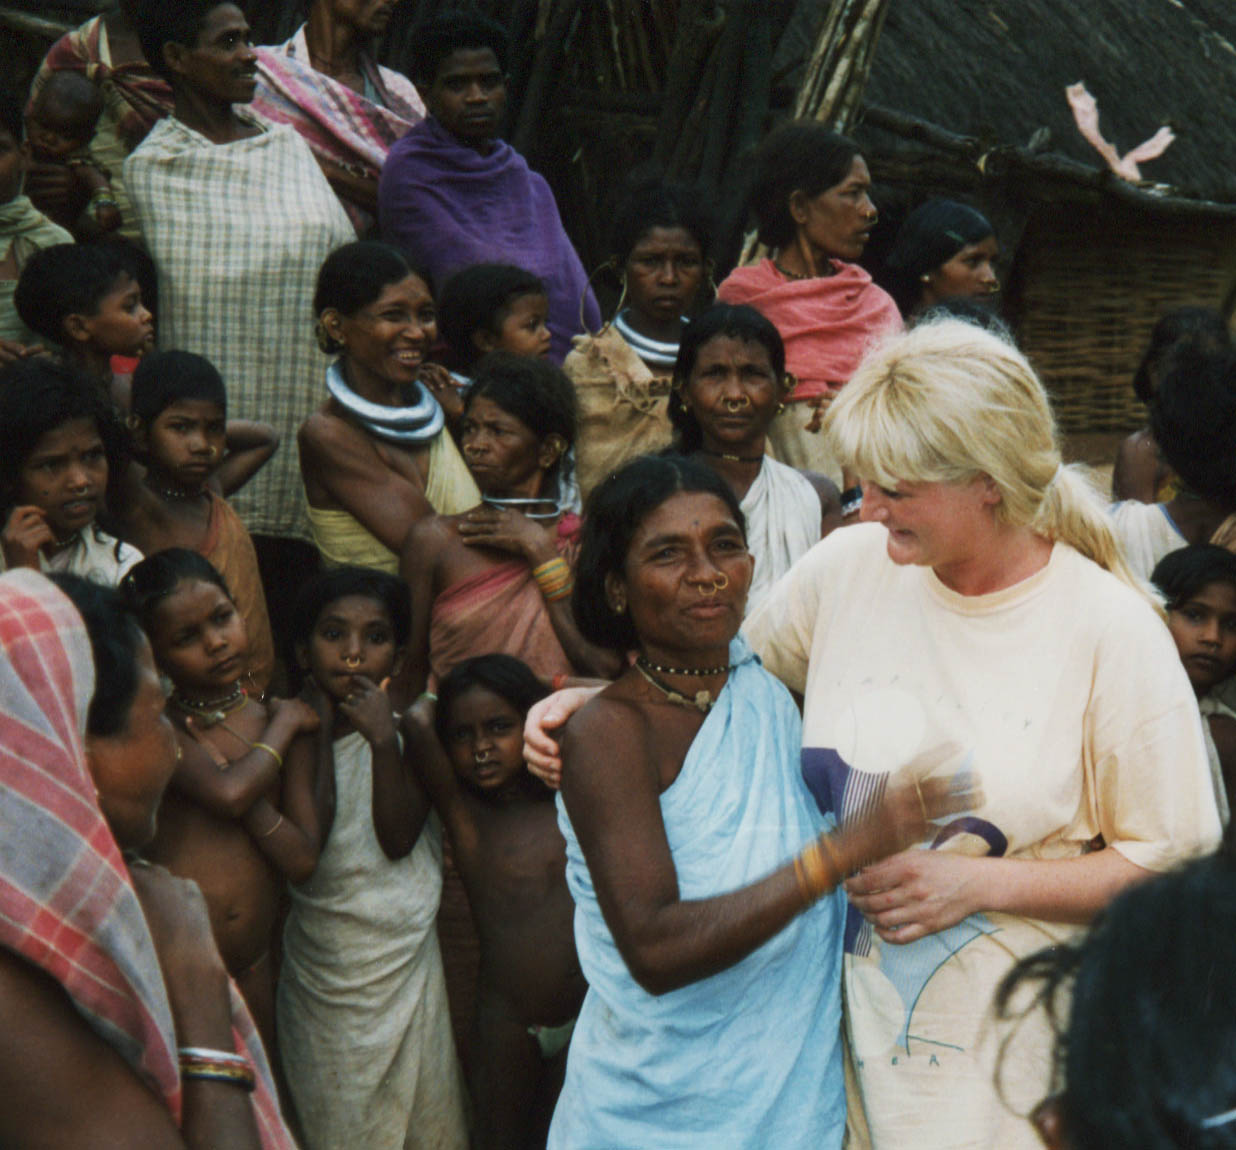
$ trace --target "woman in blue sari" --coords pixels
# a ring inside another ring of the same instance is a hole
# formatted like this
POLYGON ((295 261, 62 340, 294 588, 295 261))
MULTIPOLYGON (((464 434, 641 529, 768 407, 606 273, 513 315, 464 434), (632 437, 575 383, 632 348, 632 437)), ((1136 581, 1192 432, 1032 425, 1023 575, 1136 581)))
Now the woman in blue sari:
POLYGON ((924 835, 926 817, 961 800, 933 789, 891 792, 871 817, 843 833, 828 833, 799 773, 800 720, 790 693, 767 673, 738 633, 753 569, 741 513, 729 486, 707 467, 673 456, 638 459, 599 487, 589 503, 573 601, 578 627, 593 642, 639 656, 623 675, 578 711, 564 731, 560 824, 566 840, 577 946, 589 989, 573 1036, 565 1082, 551 1132, 549 1146, 717 1146, 840 1147, 845 1125, 839 990, 843 904, 837 889, 841 876, 924 835))

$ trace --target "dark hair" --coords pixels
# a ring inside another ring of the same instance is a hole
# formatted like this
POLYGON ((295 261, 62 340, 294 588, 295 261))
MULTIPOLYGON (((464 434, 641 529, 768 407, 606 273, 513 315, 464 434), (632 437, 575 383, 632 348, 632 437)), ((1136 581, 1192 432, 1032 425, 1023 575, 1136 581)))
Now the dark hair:
POLYGON ((672 496, 681 492, 713 494, 726 505, 746 539, 746 522, 734 491, 713 469, 683 456, 668 453, 638 457, 604 480, 588 497, 571 603, 577 626, 583 638, 607 649, 625 652, 635 648, 639 640, 628 613, 618 614, 611 609, 604 585, 608 575, 623 573, 630 543, 642 522, 672 496))
POLYGON ((381 604, 389 615, 396 645, 403 646, 408 643, 411 627, 411 605, 407 584, 395 575, 375 569, 357 566, 340 566, 320 571, 303 584, 296 598, 293 609, 291 634, 295 644, 306 644, 319 618, 329 605, 345 597, 356 596, 371 599, 381 604))
MULTIPOLYGON (((777 328, 761 313, 748 305, 713 304, 683 329, 673 374, 673 388, 680 392, 685 388, 695 367, 700 349, 713 338, 723 336, 761 345, 766 349, 774 374, 779 381, 785 377, 785 353, 783 341, 777 328)), ((670 421, 676 434, 676 447, 685 454, 698 450, 702 443, 702 433, 694 412, 687 411, 674 395, 669 405, 670 421)))
POLYGON ((114 406, 99 384, 69 365, 41 357, 22 359, 0 372, 0 520, 14 504, 23 466, 44 435, 74 420, 87 419, 93 421, 103 445, 109 468, 109 492, 115 487, 128 454, 128 437, 114 406))
POLYGON ((569 448, 574 443, 576 432, 576 395, 570 380, 560 368, 545 360, 498 351, 491 353, 480 360, 465 402, 465 413, 478 398, 487 398, 520 421, 539 439, 555 434, 561 436, 569 448))
POLYGON ((208 359, 190 352, 172 350, 150 354, 142 359, 132 376, 130 406, 132 415, 148 425, 172 403, 182 400, 202 400, 217 404, 226 417, 227 399, 225 385, 219 372, 208 359))
MULTIPOLYGON (((314 314, 319 316, 330 307, 345 316, 351 316, 377 300, 386 287, 400 282, 411 275, 417 275, 429 286, 428 276, 412 267, 401 251, 388 244, 372 241, 354 241, 334 250, 327 256, 318 273, 313 301, 314 314)), ((334 355, 343 348, 320 331, 319 341, 323 351, 334 355)))
POLYGON ((120 588, 128 604, 147 632, 151 632, 155 613, 160 603, 173 593, 180 584, 186 582, 206 582, 217 586, 231 600, 232 595, 221 573, 199 552, 187 548, 175 547, 153 553, 134 566, 121 581, 120 588))
POLYGON ((434 721, 439 740, 445 745, 451 709, 457 697, 478 686, 503 698, 522 714, 526 714, 533 704, 548 695, 550 691, 523 661, 507 654, 493 653, 469 658, 456 665, 440 682, 437 689, 437 704, 434 721))
POLYGON ((1151 575, 1151 581, 1164 596, 1168 610, 1176 609, 1208 585, 1215 583, 1226 583, 1236 589, 1236 554, 1218 545, 1204 543, 1183 547, 1164 556, 1155 567, 1151 575))
POLYGON ((945 264, 965 247, 994 235, 995 231, 989 220, 977 209, 953 200, 933 198, 913 209, 905 218, 885 262, 883 285, 892 296, 903 316, 908 316, 918 304, 922 294, 921 276, 945 264))
POLYGON ((672 183, 654 183, 633 188, 620 202, 614 218, 611 233, 611 251, 620 271, 634 247, 654 228, 682 228, 698 243, 701 255, 706 257, 712 243, 715 225, 704 196, 682 184, 672 183))
POLYGON ((41 89, 32 107, 32 112, 36 119, 44 114, 49 108, 53 108, 74 118, 82 133, 82 141, 87 143, 92 136, 104 106, 103 96, 99 88, 81 73, 62 69, 52 72, 41 89))
POLYGON ((1227 1150, 1236 1149, 1236 1121, 1208 1127, 1205 1120, 1229 1112, 1236 1101, 1236 878, 1230 856, 1220 854, 1195 861, 1120 894, 1079 941, 1058 945, 1021 960, 1004 980, 996 996, 996 1012, 1005 1019, 1021 1014, 1011 1003, 1022 987, 1037 987, 1036 1004, 1046 1005, 1057 1032, 1056 1059, 1065 1069, 1065 1088, 1061 1099, 1068 1143, 1074 1150, 1227 1150))
POLYGON ((70 599, 84 622, 90 643, 95 672, 95 686, 87 714, 87 734, 100 737, 112 736, 127 730, 131 709, 138 689, 138 657, 146 638, 136 616, 116 589, 70 573, 53 573, 48 576, 70 599))
POLYGON ((163 53, 166 43, 175 43, 191 48, 196 45, 208 17, 217 8, 230 3, 243 8, 243 0, 139 0, 137 11, 137 31, 143 54, 150 67, 171 83, 175 81, 175 74, 166 64, 163 53))
POLYGON ((1169 352, 1180 341, 1190 339, 1212 349, 1231 347, 1231 334, 1221 315, 1216 310, 1197 307, 1184 307, 1166 313, 1159 318, 1152 329, 1149 341, 1133 377, 1133 391, 1143 403, 1149 405, 1155 391, 1154 375, 1160 371, 1169 352))
POLYGON ((8 80, 0 83, 0 130, 8 133, 17 144, 22 144, 25 132, 24 117, 25 99, 8 80))
POLYGON ((458 270, 443 285, 437 301, 440 332, 461 364, 469 368, 482 355, 471 339, 474 333, 483 330, 497 336, 516 301, 529 295, 548 295, 544 282, 534 274, 514 265, 498 263, 480 263, 458 270))
POLYGON ((92 316, 96 314, 104 297, 116 289, 120 280, 126 276, 136 279, 131 258, 123 246, 116 244, 79 244, 67 243, 49 246, 33 253, 21 271, 13 297, 14 306, 26 327, 53 343, 65 345, 69 342, 63 325, 68 316, 75 314, 92 316))
POLYGON ((1187 340, 1176 343, 1165 362, 1162 378, 1149 406, 1152 433, 1165 461, 1195 495, 1229 508, 1236 508, 1236 353, 1229 347, 1215 349, 1202 342, 1187 340))
POLYGON ((756 218, 759 240, 770 248, 780 248, 792 241, 797 230, 789 208, 791 193, 801 190, 809 199, 842 182, 861 149, 853 140, 830 131, 821 124, 810 120, 795 120, 775 130, 766 137, 754 154, 754 176, 748 196, 748 206, 756 218))
POLYGON ((429 16, 416 26, 410 42, 415 46, 411 69, 411 77, 419 86, 428 86, 434 83, 445 60, 455 51, 489 49, 493 52, 499 67, 503 72, 507 71, 510 48, 510 36, 501 25, 477 12, 457 9, 448 9, 429 16))

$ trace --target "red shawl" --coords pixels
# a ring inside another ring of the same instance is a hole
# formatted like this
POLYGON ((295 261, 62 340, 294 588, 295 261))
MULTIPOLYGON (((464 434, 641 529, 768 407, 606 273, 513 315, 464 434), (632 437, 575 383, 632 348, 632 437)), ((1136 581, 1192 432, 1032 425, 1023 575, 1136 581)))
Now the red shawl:
POLYGON ((777 326, 786 347, 787 368, 799 381, 791 399, 797 402, 835 391, 851 377, 869 347, 902 328, 902 320, 893 299, 873 282, 869 274, 856 264, 833 261, 835 275, 791 280, 778 271, 769 258, 755 265, 737 268, 718 288, 718 298, 726 303, 751 305, 777 326))

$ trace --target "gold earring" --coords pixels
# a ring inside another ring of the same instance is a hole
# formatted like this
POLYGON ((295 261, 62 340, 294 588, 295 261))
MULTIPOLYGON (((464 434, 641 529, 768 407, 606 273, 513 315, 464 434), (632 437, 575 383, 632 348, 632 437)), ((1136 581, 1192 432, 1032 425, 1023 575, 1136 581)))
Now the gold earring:
POLYGON ((924 273, 919 277, 921 282, 925 284, 930 282, 930 278, 931 278, 929 273, 924 273))

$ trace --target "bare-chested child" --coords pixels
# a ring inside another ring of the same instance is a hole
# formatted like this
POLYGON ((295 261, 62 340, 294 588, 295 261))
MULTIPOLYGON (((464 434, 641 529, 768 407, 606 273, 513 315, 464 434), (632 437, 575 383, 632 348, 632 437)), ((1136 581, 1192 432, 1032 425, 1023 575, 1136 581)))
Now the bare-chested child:
POLYGON ((244 689, 248 642, 244 622, 218 572, 198 552, 175 547, 147 558, 126 577, 121 588, 147 631, 158 668, 173 683, 167 709, 177 731, 181 756, 158 813, 158 830, 147 855, 176 874, 196 880, 204 893, 220 952, 252 1012, 268 1052, 274 1052, 274 980, 270 954, 286 878, 294 882, 306 879, 317 865, 323 800, 315 739, 299 738, 319 728, 318 714, 298 698, 264 701, 244 689))
POLYGON ((274 664, 274 645, 257 559, 248 530, 224 498, 241 488, 271 457, 279 444, 275 430, 265 423, 228 419, 224 381, 211 363, 201 356, 181 351, 157 352, 143 359, 133 376, 130 397, 130 421, 136 456, 145 467, 127 470, 118 515, 122 536, 147 555, 176 546, 200 552, 220 572, 245 623, 248 636, 247 686, 260 694, 268 688, 274 664))
POLYGON ((436 712, 431 697, 423 696, 406 714, 404 724, 409 756, 445 823, 466 888, 480 939, 481 954, 476 1013, 470 1051, 469 1086, 474 1108, 474 1145, 480 1150, 542 1148, 562 1081, 570 1033, 586 989, 577 959, 573 931, 574 906, 565 879, 565 844, 558 827, 552 791, 529 773, 523 759, 523 727, 526 711, 548 691, 526 665, 511 656, 496 654, 476 657, 459 664, 440 684, 436 712))
POLYGON ((452 1038, 435 920, 442 883, 441 838, 436 819, 426 823, 429 801, 406 767, 386 686, 404 658, 409 628, 408 588, 393 575, 358 566, 320 572, 302 587, 294 611, 297 663, 310 677, 305 689, 323 719, 318 742, 333 809, 315 874, 292 889, 292 905, 285 928, 278 998, 278 1025, 283 1063, 307 1150, 337 1150, 342 1147, 430 1147, 461 1150, 466 1144, 462 1087, 452 1038))

